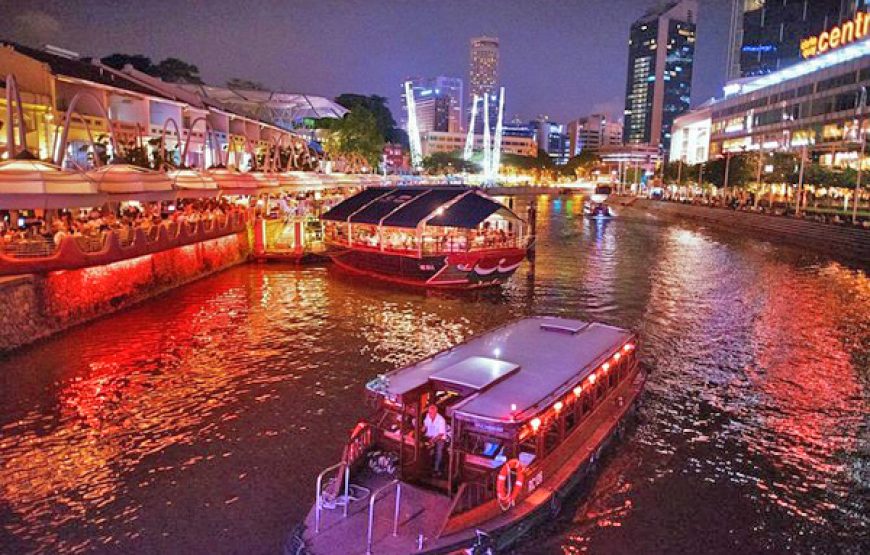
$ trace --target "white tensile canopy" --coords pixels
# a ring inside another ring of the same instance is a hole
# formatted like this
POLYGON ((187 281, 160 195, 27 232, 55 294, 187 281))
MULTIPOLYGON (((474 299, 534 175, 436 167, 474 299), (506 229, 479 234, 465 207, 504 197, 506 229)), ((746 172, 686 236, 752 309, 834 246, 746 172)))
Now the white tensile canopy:
POLYGON ((138 167, 128 164, 110 164, 87 172, 87 176, 95 181, 100 191, 109 195, 110 199, 120 200, 129 199, 151 202, 172 200, 177 196, 171 180, 163 173, 138 167))
POLYGON ((12 159, 0 163, 0 208, 9 209, 46 209, 99 206, 107 200, 107 196, 100 191, 96 183, 81 172, 64 170, 56 165, 33 159, 12 159))

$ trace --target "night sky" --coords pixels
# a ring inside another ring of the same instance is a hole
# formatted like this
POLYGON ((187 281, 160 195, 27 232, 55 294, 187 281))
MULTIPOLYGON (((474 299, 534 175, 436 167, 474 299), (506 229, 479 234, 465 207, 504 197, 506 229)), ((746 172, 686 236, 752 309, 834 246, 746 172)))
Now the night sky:
MULTIPOLYGON (((620 116, 624 100, 629 25, 657 0, 300 0, 272 1, 212 0, 189 1, 151 0, 146 2, 127 0, 0 0, 0 38, 36 45, 51 43, 94 57, 116 52, 145 54, 156 61, 173 55, 198 66, 205 81, 221 85, 232 76, 254 80, 280 90, 332 96, 346 91, 388 96, 398 121, 400 83, 406 76, 446 74, 467 78, 470 37, 485 33, 501 38, 501 82, 507 89, 507 116, 528 118, 544 114, 561 123, 597 110, 620 116)), ((731 0, 701 0, 694 82, 694 104, 720 94, 723 79, 731 0)))

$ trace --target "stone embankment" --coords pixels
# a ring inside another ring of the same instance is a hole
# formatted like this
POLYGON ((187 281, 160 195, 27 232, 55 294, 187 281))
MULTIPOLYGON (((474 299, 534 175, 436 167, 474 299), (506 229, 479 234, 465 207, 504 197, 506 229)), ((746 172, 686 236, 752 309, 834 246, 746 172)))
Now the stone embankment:
POLYGON ((649 213, 667 217, 680 217, 702 222, 718 229, 735 232, 749 232, 771 240, 776 240, 811 249, 837 257, 855 261, 870 267, 870 230, 841 225, 827 224, 806 220, 725 209, 625 197, 615 199, 614 204, 629 205, 631 210, 643 210, 649 213))
POLYGON ((250 253, 250 240, 247 231, 105 265, 74 270, 6 277, 0 279, 0 353, 23 346, 76 325, 111 313, 164 292, 247 260, 250 253))

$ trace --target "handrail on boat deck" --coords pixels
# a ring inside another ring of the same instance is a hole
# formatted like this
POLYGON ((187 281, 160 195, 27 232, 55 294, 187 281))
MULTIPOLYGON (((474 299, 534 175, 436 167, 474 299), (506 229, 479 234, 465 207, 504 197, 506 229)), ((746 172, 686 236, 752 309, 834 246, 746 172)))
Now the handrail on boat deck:
POLYGON ((397 478, 389 483, 372 493, 369 504, 368 525, 366 551, 366 555, 372 555, 373 534, 374 506, 379 495, 386 490, 394 486, 396 487, 396 499, 394 512, 393 529, 393 535, 395 538, 398 534, 398 521, 400 509, 401 497, 401 483, 397 478))
MULTIPOLYGON (((344 462, 340 462, 325 469, 317 476, 316 485, 315 520, 315 534, 319 533, 320 524, 323 505, 323 492, 322 485, 323 477, 328 473, 334 470, 343 468, 345 500, 343 512, 343 516, 347 518, 350 497, 349 496, 349 481, 350 467, 344 462)), ((341 474, 341 470, 339 470, 339 475, 341 474)))

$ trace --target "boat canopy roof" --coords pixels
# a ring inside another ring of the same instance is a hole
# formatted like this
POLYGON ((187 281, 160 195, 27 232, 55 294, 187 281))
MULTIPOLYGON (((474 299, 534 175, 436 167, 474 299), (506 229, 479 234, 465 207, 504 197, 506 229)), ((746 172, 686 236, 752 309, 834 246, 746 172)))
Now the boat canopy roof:
POLYGON ((552 399, 563 395, 593 372, 615 352, 633 339, 631 331, 603 324, 549 317, 532 317, 520 320, 475 337, 467 342, 411 366, 396 370, 369 383, 368 388, 375 393, 395 398, 412 392, 432 382, 437 386, 444 383, 459 385, 476 391, 452 407, 452 414, 460 418, 519 422, 532 417, 546 407, 552 399))
POLYGON ((501 212, 506 218, 519 219, 513 212, 476 190, 460 187, 400 187, 398 188, 369 188, 345 200, 323 215, 322 220, 377 225, 401 228, 415 228, 422 222, 428 219, 427 225, 464 228, 474 228, 495 212, 501 212))

